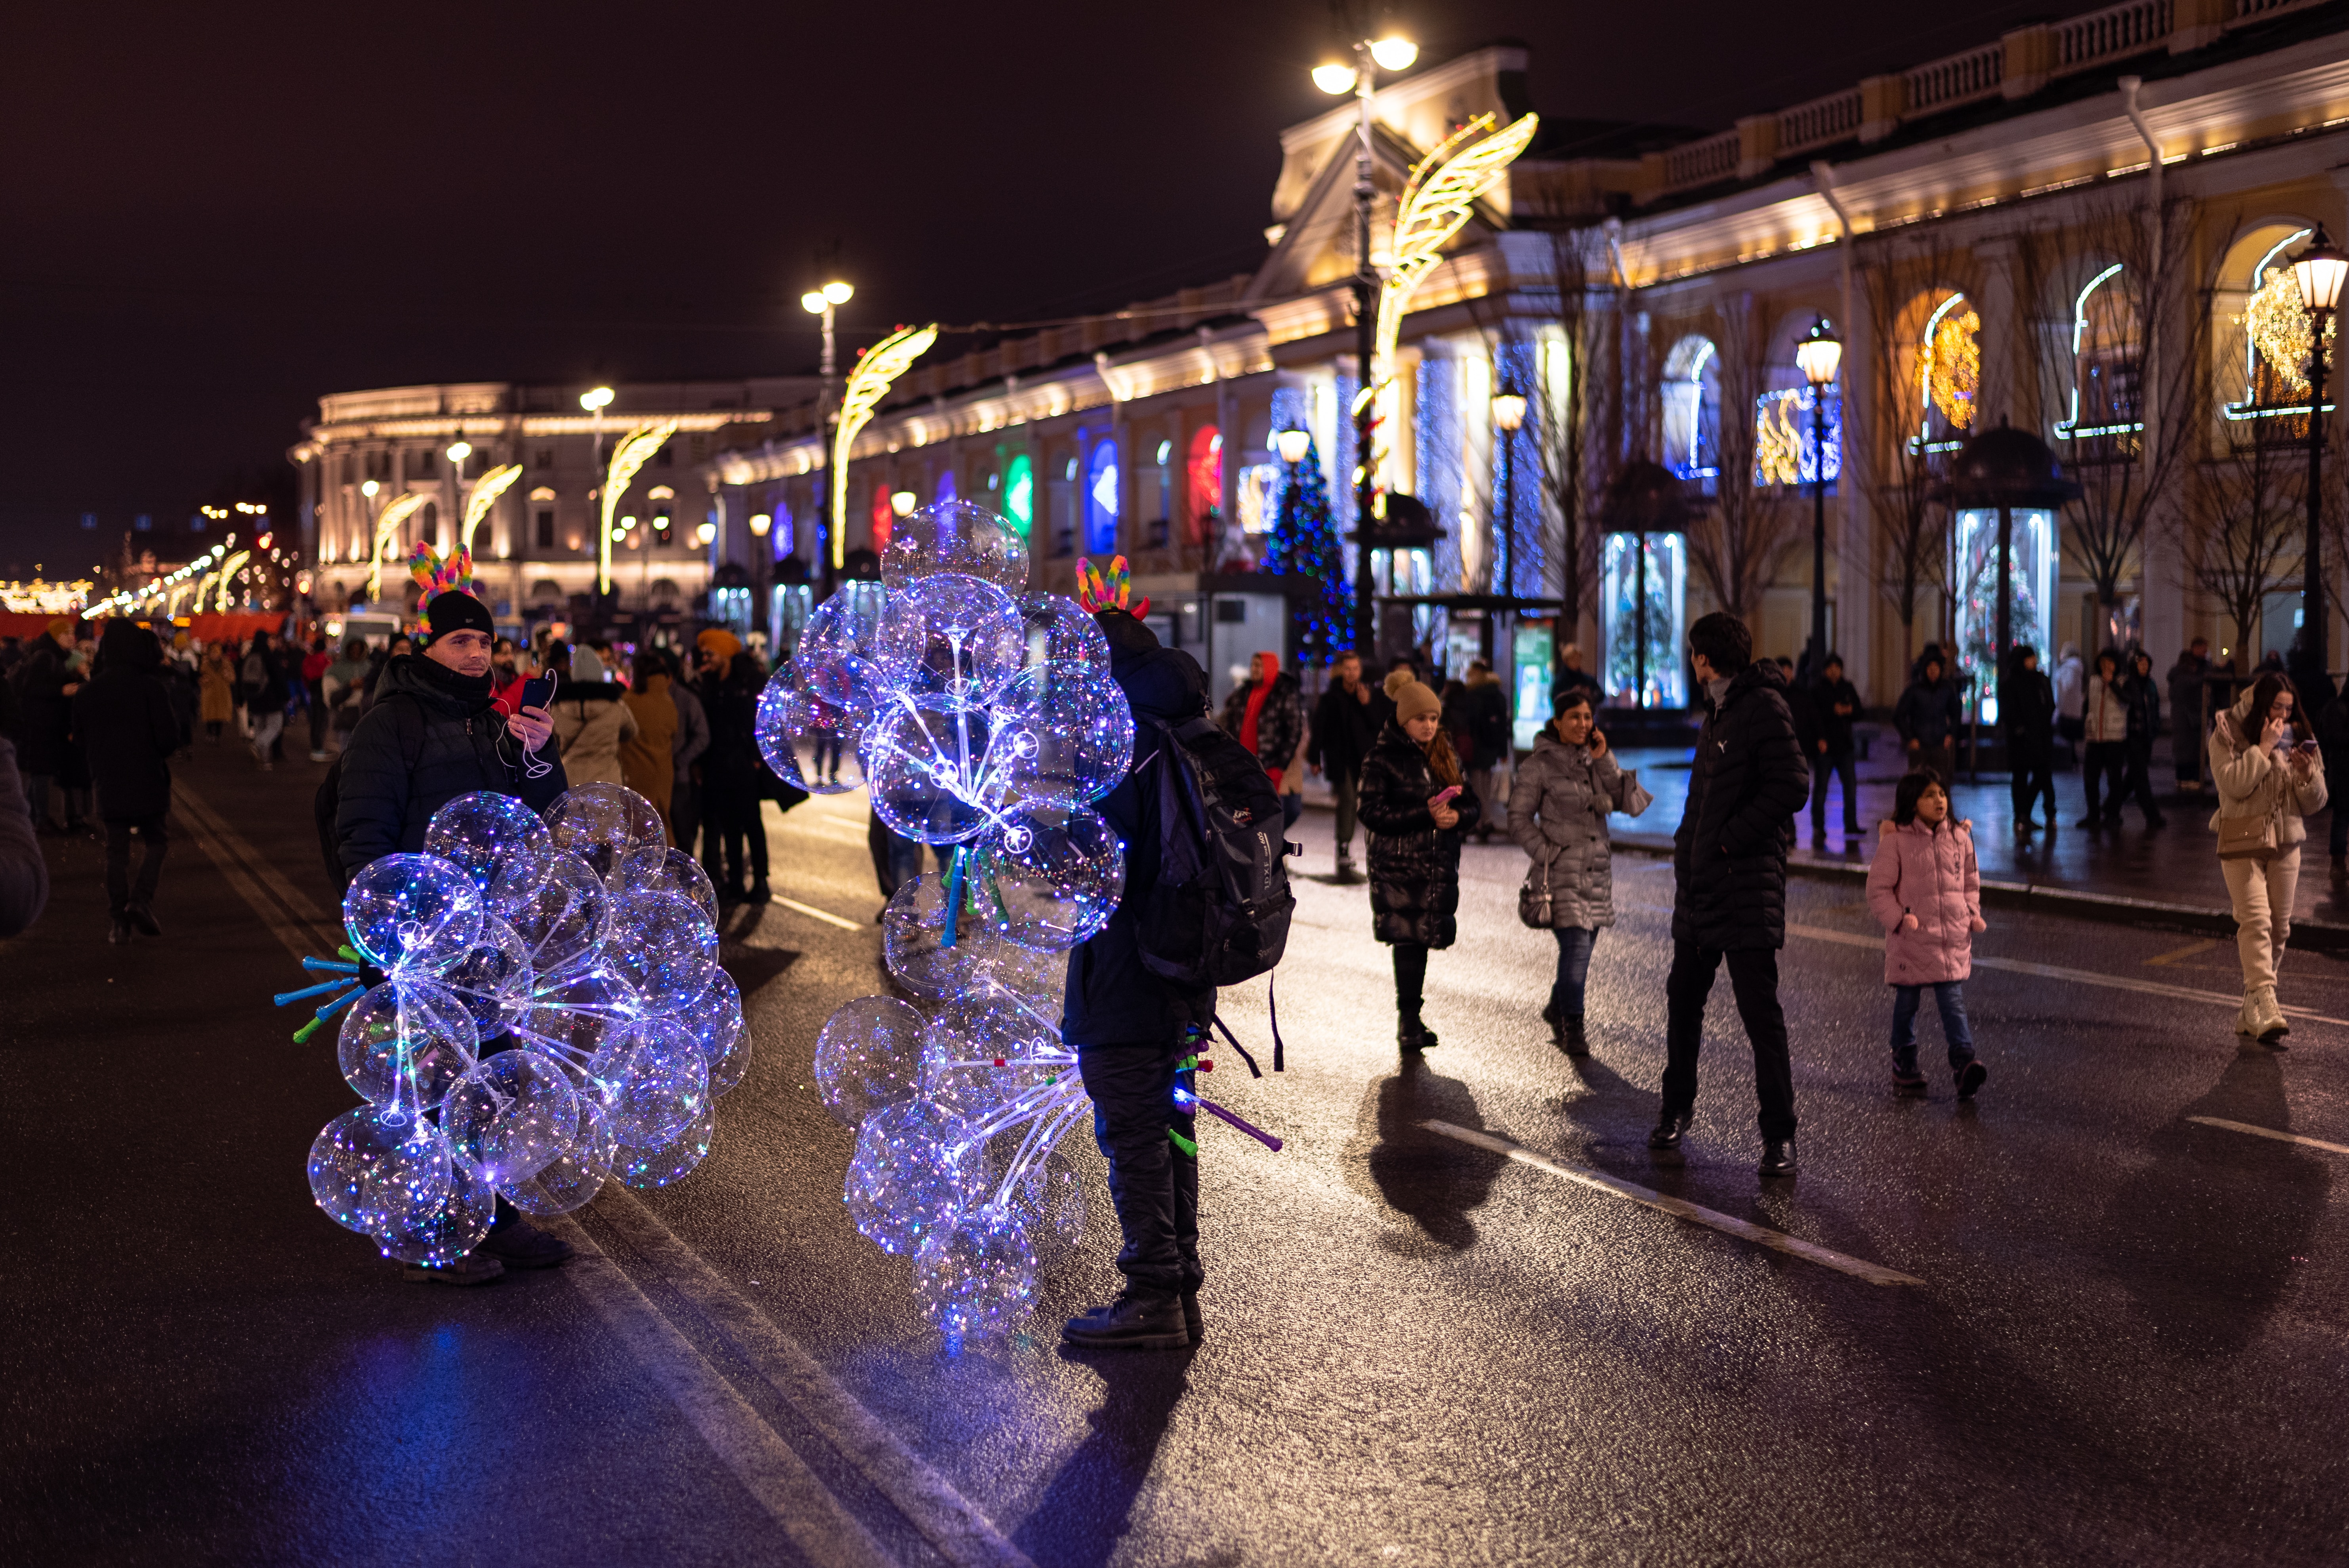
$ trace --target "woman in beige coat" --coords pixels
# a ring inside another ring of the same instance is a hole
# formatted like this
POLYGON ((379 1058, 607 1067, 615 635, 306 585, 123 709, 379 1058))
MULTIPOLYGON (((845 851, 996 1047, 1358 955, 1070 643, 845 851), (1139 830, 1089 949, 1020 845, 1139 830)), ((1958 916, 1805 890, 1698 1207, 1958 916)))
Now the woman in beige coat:
POLYGON ((2306 815, 2324 809, 2327 794, 2322 765, 2292 682, 2279 672, 2263 675, 2213 725, 2208 748, 2220 804, 2211 820, 2235 920, 2245 994, 2238 1032, 2274 1046, 2290 1031, 2276 999, 2276 975, 2289 937, 2306 815))
POLYGON ((593 651, 580 647, 573 652, 569 680, 563 683, 550 707, 567 779, 572 787, 589 782, 625 783, 619 748, 637 734, 637 721, 626 704, 626 688, 606 680, 600 659, 593 651))

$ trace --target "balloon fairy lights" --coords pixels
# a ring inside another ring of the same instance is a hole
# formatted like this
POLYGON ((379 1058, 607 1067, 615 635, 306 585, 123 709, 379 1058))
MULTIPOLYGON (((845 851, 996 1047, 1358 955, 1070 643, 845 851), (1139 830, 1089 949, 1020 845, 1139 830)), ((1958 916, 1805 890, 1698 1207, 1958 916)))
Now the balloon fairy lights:
POLYGON ((359 870, 343 902, 347 941, 337 960, 305 958, 304 968, 330 976, 323 984, 277 995, 279 1006, 326 996, 295 1037, 305 1042, 337 1015, 337 1060, 364 1104, 329 1122, 313 1144, 308 1167, 313 1194, 326 1213, 406 1263, 449 1264, 487 1236, 497 1195, 533 1216, 580 1209, 612 1179, 639 1190, 665 1185, 694 1169, 712 1147, 715 1100, 741 1079, 750 1046, 737 986, 717 965, 716 892, 691 858, 668 849, 658 814, 647 799, 616 784, 585 784, 556 799, 543 819, 515 799, 489 792, 458 796, 431 818, 423 852, 388 855, 359 870))

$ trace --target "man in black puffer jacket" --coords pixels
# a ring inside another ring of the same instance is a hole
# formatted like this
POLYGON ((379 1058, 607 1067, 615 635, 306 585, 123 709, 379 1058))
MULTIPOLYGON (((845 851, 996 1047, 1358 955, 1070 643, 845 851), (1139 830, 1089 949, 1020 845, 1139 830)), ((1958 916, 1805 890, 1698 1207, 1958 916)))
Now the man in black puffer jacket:
POLYGON ((1181 1348, 1194 1341, 1200 1323, 1196 1296, 1205 1277, 1197 1250, 1198 1174, 1195 1118, 1175 1107, 1178 1064, 1195 1048, 1190 1041, 1215 1017, 1215 989, 1183 985, 1154 973, 1141 958, 1139 916, 1159 876, 1159 796, 1173 759, 1158 761, 1165 738, 1152 719, 1177 727, 1209 711, 1206 678, 1189 654, 1163 648, 1146 624, 1120 608, 1096 614, 1112 648, 1112 676, 1125 695, 1135 721, 1133 761, 1127 777, 1094 806, 1126 848, 1124 885, 1106 928, 1070 953, 1061 1030, 1094 1103, 1096 1140, 1110 1165, 1109 1185, 1123 1238, 1117 1265, 1128 1283, 1115 1302, 1069 1322, 1063 1337, 1080 1346, 1181 1348))
POLYGON ((347 878, 383 854, 420 851, 429 818, 452 798, 478 790, 511 795, 541 811, 569 788, 560 758, 537 756, 553 731, 545 709, 529 707, 509 719, 492 704, 490 665, 494 627, 489 610, 470 593, 450 590, 430 601, 423 652, 395 656, 386 664, 376 686, 374 705, 357 724, 341 758, 335 832, 338 858, 347 878))
POLYGON ((109 619, 102 632, 98 671, 73 697, 73 730, 83 746, 96 789, 96 807, 107 831, 106 884, 109 906, 109 943, 129 944, 135 930, 153 937, 163 934, 150 909, 168 845, 167 819, 172 793, 168 760, 179 743, 179 726, 163 677, 161 647, 154 634, 127 619, 109 619), (134 884, 129 869, 130 838, 135 830, 142 843, 141 864, 134 884))
POLYGON ((1787 1034, 1777 995, 1777 954, 1785 939, 1785 868, 1795 814, 1809 794, 1809 776, 1785 696, 1785 677, 1774 663, 1752 661, 1750 631, 1733 617, 1716 612, 1702 617, 1691 629, 1688 646, 1710 710, 1699 736, 1682 823, 1675 836, 1674 957, 1667 983, 1667 1053, 1661 1119, 1648 1142, 1662 1161, 1677 1162, 1692 1111, 1704 1009, 1717 971, 1726 958, 1739 1014, 1753 1047, 1764 1152, 1760 1171, 1770 1177, 1794 1174, 1795 1126, 1787 1034))

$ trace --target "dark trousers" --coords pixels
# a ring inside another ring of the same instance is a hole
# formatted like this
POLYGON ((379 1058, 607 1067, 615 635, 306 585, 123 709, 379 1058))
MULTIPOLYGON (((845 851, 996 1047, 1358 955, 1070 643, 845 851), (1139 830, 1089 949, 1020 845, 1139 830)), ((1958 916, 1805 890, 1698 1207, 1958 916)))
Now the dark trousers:
POLYGON ((680 776, 673 780, 670 799, 670 824, 674 847, 683 850, 689 858, 697 858, 696 841, 699 830, 701 818, 698 786, 687 777, 680 776))
POLYGON ((2092 823, 2106 815, 2117 820, 2126 788, 2127 748, 2125 741, 2086 742, 2084 773, 2085 798, 2085 818, 2092 823), (2107 786, 2109 789, 2109 805, 2100 810, 2100 797, 2107 786))
POLYGON ((1423 989, 1430 949, 1423 944, 1397 944, 1392 948, 1399 1019, 1407 1024, 1415 1024, 1419 1021, 1423 999, 1423 989))
POLYGON ((1330 775, 1336 815, 1335 836, 1337 859, 1351 860, 1351 846, 1356 828, 1359 790, 1359 774, 1355 770, 1335 769, 1330 775))
POLYGON ((1791 1139, 1795 1130, 1789 1047, 1784 1014, 1777 998, 1777 952, 1774 949, 1723 950, 1676 941, 1667 984, 1667 1060, 1662 1087, 1663 1109, 1667 1115, 1688 1115, 1693 1109, 1705 1006, 1718 969, 1725 956, 1736 1005, 1753 1048, 1761 1134, 1767 1140, 1791 1139))
POLYGON ((1814 782, 1809 811, 1816 831, 1824 831, 1830 779, 1841 779, 1844 828, 1847 835, 1858 831, 1855 754, 1847 749, 1840 753, 1812 753, 1810 760, 1814 782))
MULTIPOLYGON (((2153 743, 2150 737, 2126 742, 2126 793, 2137 803, 2148 825, 2163 821, 2163 816, 2150 784, 2153 743)), ((2111 808, 2115 815, 2118 815, 2121 796, 2116 791, 2111 808)))
POLYGON ((1195 1149, 1195 1116, 1177 1111, 1174 1093, 1179 1081, 1188 1090, 1191 1075, 1175 1070, 1191 1048, 1179 1041, 1076 1047, 1081 1080, 1093 1103, 1096 1142, 1109 1162, 1109 1189, 1123 1238, 1116 1264, 1134 1289, 1166 1295, 1198 1290, 1205 1277, 1198 1253, 1198 1171, 1196 1156, 1177 1147, 1169 1133, 1179 1134, 1195 1149))
POLYGON ((2030 820, 2034 801, 2043 801, 2047 826, 2056 826, 2056 808, 2050 752, 2044 748, 2034 752, 2012 748, 2012 799, 2014 822, 2019 826, 2030 820))
POLYGON ((313 753, 325 752, 331 713, 326 703, 322 681, 308 683, 308 701, 307 707, 310 747, 313 753))
POLYGON ((1890 1042, 1896 1069, 1904 1076, 1915 1073, 1918 1051, 1917 1017, 1923 990, 1931 989, 1941 1019, 1949 1064, 1954 1072, 1976 1057, 1964 1006, 1961 983, 1953 981, 1920 985, 1896 985, 1890 1042))
POLYGON ((2349 779, 2336 779, 2328 773, 2327 779, 2328 797, 2331 800, 2330 856, 2337 861, 2349 853, 2349 801, 2337 792, 2338 789, 2349 786, 2349 779))
POLYGON ((49 830, 53 825, 49 804, 54 774, 26 772, 23 775, 25 793, 32 822, 36 830, 49 830))
POLYGON ((703 861, 705 870, 721 892, 743 888, 746 841, 751 880, 763 883, 769 877, 768 845, 760 800, 754 794, 744 800, 729 796, 705 801, 703 861))
POLYGON ((111 913, 121 914, 130 904, 150 905, 155 894, 169 841, 164 816, 158 815, 148 818, 127 820, 109 819, 106 823, 107 849, 105 881, 111 913), (130 837, 135 828, 145 847, 135 885, 129 872, 130 837))

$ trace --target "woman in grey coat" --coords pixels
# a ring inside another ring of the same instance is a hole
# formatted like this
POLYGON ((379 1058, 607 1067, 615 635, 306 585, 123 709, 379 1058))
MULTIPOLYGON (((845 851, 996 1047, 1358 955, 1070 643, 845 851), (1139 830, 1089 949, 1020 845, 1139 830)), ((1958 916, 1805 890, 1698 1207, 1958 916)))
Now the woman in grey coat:
POLYGON ((1549 923, 1559 946, 1557 976, 1543 1016, 1553 1027, 1553 1043, 1569 1056, 1586 1055, 1585 983, 1598 930, 1614 924, 1608 814, 1621 810, 1635 815, 1647 805, 1633 776, 1621 770, 1596 724, 1589 691, 1572 687, 1557 697, 1553 720, 1538 735, 1533 753, 1518 767, 1509 799, 1509 834, 1535 862, 1530 885, 1549 893, 1549 923))

